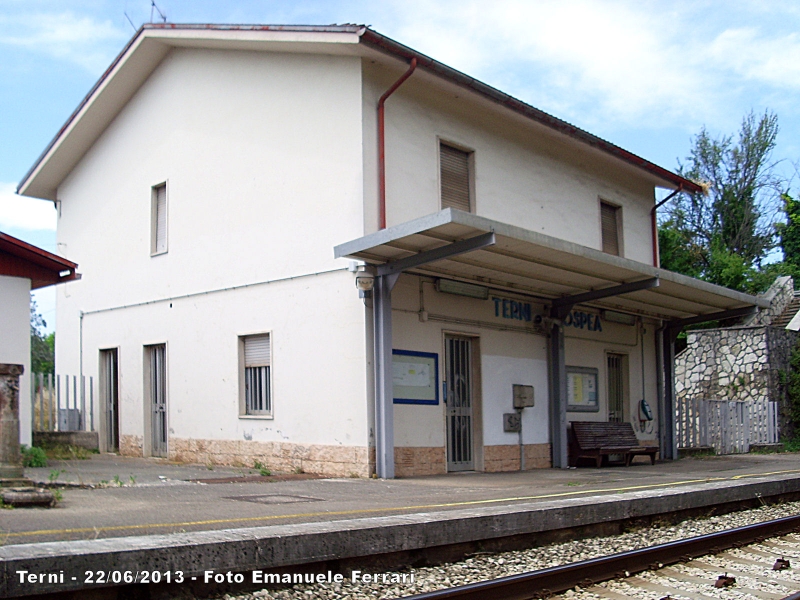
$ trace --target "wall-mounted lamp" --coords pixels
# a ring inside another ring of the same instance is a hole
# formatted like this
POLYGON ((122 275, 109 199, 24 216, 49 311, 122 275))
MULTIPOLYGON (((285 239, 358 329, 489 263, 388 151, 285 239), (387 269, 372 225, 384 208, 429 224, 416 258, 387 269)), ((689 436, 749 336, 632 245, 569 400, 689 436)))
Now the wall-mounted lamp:
POLYGON ((374 286, 374 275, 368 271, 364 270, 358 272, 355 279, 355 284, 359 292, 359 298, 366 298, 371 297, 371 293, 374 286))

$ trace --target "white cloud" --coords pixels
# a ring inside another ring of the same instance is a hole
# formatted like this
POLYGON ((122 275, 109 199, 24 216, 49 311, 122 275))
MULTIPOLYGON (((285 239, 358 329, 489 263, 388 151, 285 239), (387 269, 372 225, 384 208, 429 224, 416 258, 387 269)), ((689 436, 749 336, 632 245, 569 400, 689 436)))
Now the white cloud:
POLYGON ((602 129, 606 122, 637 127, 680 126, 692 131, 701 123, 718 124, 740 119, 742 107, 769 101, 770 94, 800 88, 800 37, 792 31, 799 15, 777 7, 766 21, 758 6, 744 2, 727 2, 724 11, 719 4, 676 2, 669 5, 622 0, 537 0, 496 0, 492 2, 405 0, 403 11, 393 2, 391 16, 386 21, 398 39, 436 58, 564 118, 602 129), (786 32, 774 26, 776 19, 786 32))
POLYGON ((130 36, 128 31, 117 27, 109 20, 100 21, 88 16, 79 17, 70 12, 40 13, 0 17, 0 44, 25 48, 33 52, 45 54, 54 58, 74 63, 93 73, 102 72, 121 48, 124 43, 130 36))
POLYGON ((57 214, 52 202, 19 196, 15 192, 16 185, 12 183, 0 183, 0 229, 15 228, 29 230, 56 230, 57 214))

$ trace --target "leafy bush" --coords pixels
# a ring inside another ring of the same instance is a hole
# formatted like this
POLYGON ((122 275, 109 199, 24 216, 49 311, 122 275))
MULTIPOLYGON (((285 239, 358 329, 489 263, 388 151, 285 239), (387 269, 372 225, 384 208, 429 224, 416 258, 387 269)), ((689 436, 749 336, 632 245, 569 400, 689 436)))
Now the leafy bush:
POLYGON ((29 447, 25 445, 21 445, 21 450, 23 461, 23 467, 47 467, 47 457, 43 449, 38 447, 29 447))

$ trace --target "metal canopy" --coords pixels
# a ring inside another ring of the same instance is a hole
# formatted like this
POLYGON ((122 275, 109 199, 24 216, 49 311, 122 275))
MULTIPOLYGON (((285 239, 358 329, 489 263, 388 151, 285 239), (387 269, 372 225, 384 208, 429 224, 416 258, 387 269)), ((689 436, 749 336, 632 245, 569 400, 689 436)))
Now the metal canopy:
POLYGON ((385 229, 335 247, 335 256, 364 260, 367 264, 382 265, 381 271, 393 272, 392 263, 410 265, 415 255, 493 232, 497 243, 430 262, 397 270, 466 281, 537 297, 545 301, 573 296, 581 303, 600 308, 649 316, 668 321, 676 321, 739 309, 769 306, 766 300, 549 236, 454 209, 448 208, 437 213, 385 229), (598 291, 625 285, 610 295, 598 291), (656 286, 638 283, 656 278, 659 282, 656 286))

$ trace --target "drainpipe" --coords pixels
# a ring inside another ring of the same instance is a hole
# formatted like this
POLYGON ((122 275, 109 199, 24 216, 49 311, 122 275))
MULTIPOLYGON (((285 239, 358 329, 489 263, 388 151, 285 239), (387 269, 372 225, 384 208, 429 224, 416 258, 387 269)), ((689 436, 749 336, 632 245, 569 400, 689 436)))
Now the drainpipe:
POLYGON ((654 267, 658 268, 660 265, 660 261, 658 239, 657 219, 656 214, 657 209, 670 200, 679 193, 683 191, 683 185, 681 184, 678 188, 661 201, 654 205, 650 212, 651 214, 652 237, 653 255, 653 259, 654 267))
POLYGON ((385 170, 385 135, 384 122, 385 116, 384 105, 389 96, 395 92, 411 75, 417 67, 417 58, 412 58, 408 70, 380 97, 378 105, 378 155, 379 195, 379 229, 386 229, 386 193, 385 170))

